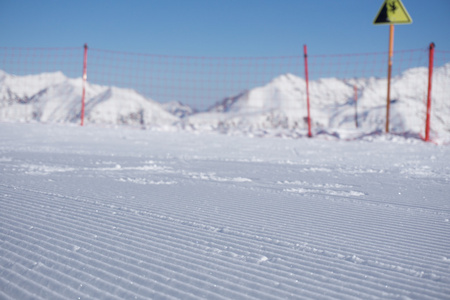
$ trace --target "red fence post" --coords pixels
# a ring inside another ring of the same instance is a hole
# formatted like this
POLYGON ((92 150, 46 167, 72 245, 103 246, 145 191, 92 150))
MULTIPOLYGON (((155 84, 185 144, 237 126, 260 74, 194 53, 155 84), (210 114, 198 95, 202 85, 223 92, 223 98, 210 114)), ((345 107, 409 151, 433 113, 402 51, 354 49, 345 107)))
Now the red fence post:
POLYGON ((88 47, 86 43, 84 46, 84 51, 83 70, 83 74, 82 81, 83 79, 82 90, 82 97, 81 116, 81 124, 79 125, 83 126, 84 122, 85 104, 85 87, 87 79, 87 53, 88 47))
POLYGON ((434 52, 435 44, 431 43, 429 47, 429 62, 428 79, 428 83, 427 104, 426 122, 425 135, 425 141, 429 141, 430 139, 430 134, 429 136, 430 128, 430 120, 431 100, 432 82, 432 78, 434 59, 434 52))
POLYGON ((305 75, 306 86, 307 104, 307 112, 308 132, 308 137, 312 137, 311 128, 310 108, 309 89, 308 67, 307 52, 307 46, 305 43, 304 48, 304 55, 305 75))

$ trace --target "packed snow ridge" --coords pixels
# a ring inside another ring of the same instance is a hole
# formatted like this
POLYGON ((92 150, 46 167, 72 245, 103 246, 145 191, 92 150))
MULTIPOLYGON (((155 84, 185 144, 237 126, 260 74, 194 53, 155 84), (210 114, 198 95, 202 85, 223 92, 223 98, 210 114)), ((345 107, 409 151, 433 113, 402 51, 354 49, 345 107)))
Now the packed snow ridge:
MULTIPOLYGON (((199 112, 189 106, 177 101, 162 104, 143 96, 131 89, 103 86, 86 83, 86 97, 85 118, 87 124, 119 124, 136 125, 148 128, 197 130, 204 131, 235 132, 262 135, 278 134, 292 136, 302 135, 307 127, 307 116, 306 85, 304 79, 291 74, 285 74, 275 78, 265 85, 225 98, 203 112, 199 112)), ((386 116, 386 78, 371 78, 346 79, 324 78, 310 82, 311 116, 314 133, 326 133, 341 137, 358 126, 357 133, 361 135, 384 131, 386 116), (357 101, 355 102, 355 86, 357 90, 357 101)), ((0 71, 0 121, 25 122, 35 121, 42 122, 79 122, 81 111, 82 80, 67 78, 61 72, 22 76, 16 76, 0 71)), ((392 79, 390 120, 391 132, 413 136, 423 135, 425 126, 428 73, 427 68, 421 67, 407 70, 392 79)), ((433 77, 432 108, 431 115, 432 134, 437 140, 450 141, 450 103, 446 100, 450 92, 450 63, 435 69, 433 77)))

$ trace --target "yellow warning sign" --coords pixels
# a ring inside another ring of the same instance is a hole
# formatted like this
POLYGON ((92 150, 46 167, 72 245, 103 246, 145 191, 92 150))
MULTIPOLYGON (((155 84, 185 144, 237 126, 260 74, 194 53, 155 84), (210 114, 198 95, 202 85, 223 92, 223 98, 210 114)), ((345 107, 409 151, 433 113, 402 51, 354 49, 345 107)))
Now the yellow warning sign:
POLYGON ((385 0, 378 13, 374 20, 373 24, 408 24, 412 23, 412 19, 405 8, 400 0, 385 0))

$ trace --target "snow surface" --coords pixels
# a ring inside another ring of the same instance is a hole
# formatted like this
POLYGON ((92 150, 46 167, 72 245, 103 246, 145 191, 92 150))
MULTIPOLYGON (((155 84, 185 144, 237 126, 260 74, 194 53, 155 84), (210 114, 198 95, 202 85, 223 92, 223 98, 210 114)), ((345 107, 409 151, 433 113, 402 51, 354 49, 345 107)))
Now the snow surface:
POLYGON ((212 133, 151 131, 120 127, 115 129, 89 126, 0 123, 0 299, 300 299, 448 299, 450 294, 450 148, 392 135, 368 136, 362 140, 347 142, 336 140, 312 139, 253 138, 212 133))

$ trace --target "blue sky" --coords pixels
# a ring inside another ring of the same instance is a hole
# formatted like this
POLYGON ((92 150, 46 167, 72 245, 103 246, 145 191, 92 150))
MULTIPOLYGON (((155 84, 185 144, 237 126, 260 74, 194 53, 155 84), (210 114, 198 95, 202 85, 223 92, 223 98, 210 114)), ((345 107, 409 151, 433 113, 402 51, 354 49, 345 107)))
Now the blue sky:
MULTIPOLYGON (((302 44, 307 44, 310 53, 325 54, 354 53, 387 51, 389 26, 371 24, 382 4, 383 0, 279 0, 275 1, 253 0, 145 0, 115 1, 9 0, 0 0, 0 46, 13 47, 54 47, 81 46, 85 43, 94 48, 156 54, 201 56, 273 56, 302 54, 302 44)), ((430 42, 435 42, 438 50, 450 50, 450 0, 402 0, 413 20, 413 25, 396 25, 395 30, 395 50, 426 48, 430 42)))

